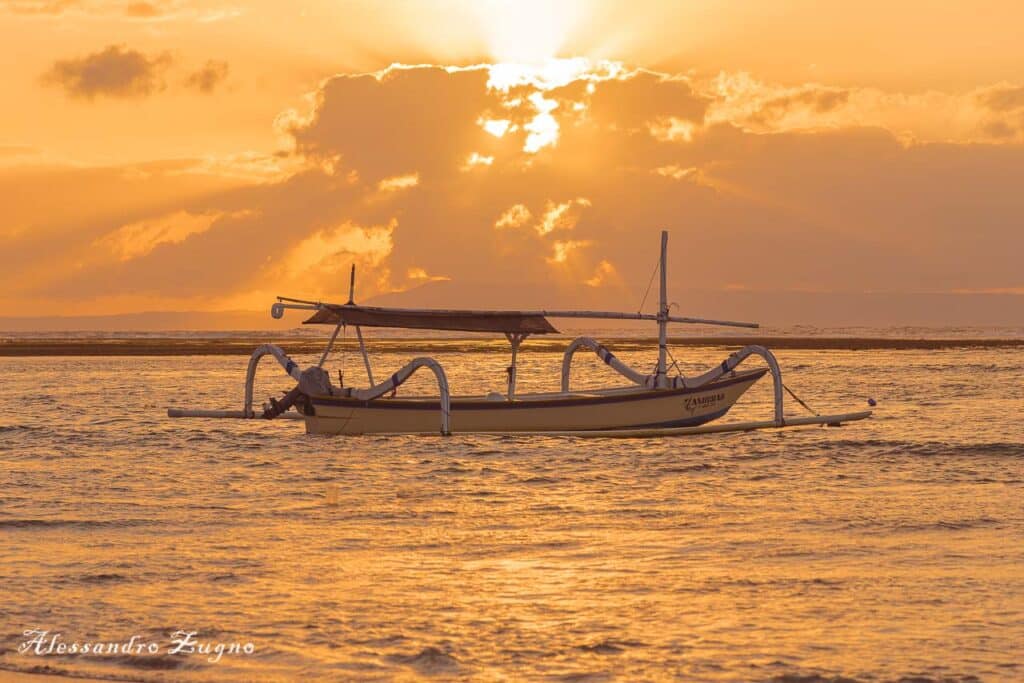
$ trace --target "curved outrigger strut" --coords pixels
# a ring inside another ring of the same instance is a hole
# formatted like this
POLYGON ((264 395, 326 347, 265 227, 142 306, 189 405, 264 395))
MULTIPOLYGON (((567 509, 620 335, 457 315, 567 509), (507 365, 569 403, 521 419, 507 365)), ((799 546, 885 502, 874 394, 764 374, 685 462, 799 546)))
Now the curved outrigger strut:
POLYGON ((301 382, 301 371, 298 365, 288 357, 280 347, 272 344, 262 344, 254 350, 249 359, 245 382, 244 416, 249 418, 256 417, 252 407, 255 375, 258 364, 262 357, 266 355, 272 355, 284 369, 286 373, 298 382, 301 382))
POLYGON ((441 418, 441 434, 450 435, 450 390, 446 374, 440 363, 429 357, 415 358, 390 376, 387 380, 364 389, 348 388, 336 388, 332 386, 328 374, 318 365, 303 370, 278 346, 271 344, 263 344, 254 351, 250 358, 246 377, 244 417, 257 417, 252 409, 254 380, 257 366, 261 358, 266 355, 274 356, 285 371, 299 383, 282 401, 272 401, 272 405, 264 410, 262 417, 271 419, 287 411, 301 395, 323 394, 349 397, 364 401, 371 401, 395 390, 420 368, 430 368, 437 380, 440 398, 441 418))
POLYGON ((608 366, 637 385, 652 389, 655 385, 656 376, 639 372, 631 368, 614 355, 607 347, 590 337, 583 336, 577 338, 570 343, 563 355, 561 382, 561 393, 568 393, 569 389, 572 360, 577 350, 584 348, 591 350, 608 366))
MULTIPOLYGON (((774 395, 774 422, 776 426, 785 426, 785 420, 783 410, 783 388, 781 370, 775 357, 767 348, 759 345, 749 345, 732 354, 718 366, 696 377, 688 378, 680 376, 668 379, 668 388, 683 388, 694 389, 718 379, 732 371, 747 358, 754 354, 764 358, 772 374, 774 395)), ((582 347, 593 351, 608 366, 637 385, 647 388, 654 388, 657 384, 657 374, 645 374, 630 367, 613 354, 606 346, 589 337, 583 336, 572 341, 564 353, 562 365, 561 386, 562 393, 569 393, 572 360, 576 352, 582 347)))
POLYGON ((441 415, 441 435, 450 435, 450 391, 446 374, 442 366, 434 359, 427 357, 419 357, 414 359, 400 369, 383 382, 365 389, 343 389, 339 391, 333 391, 334 395, 342 395, 366 401, 372 400, 392 391, 402 384, 415 372, 421 368, 429 368, 437 379, 440 397, 441 415))

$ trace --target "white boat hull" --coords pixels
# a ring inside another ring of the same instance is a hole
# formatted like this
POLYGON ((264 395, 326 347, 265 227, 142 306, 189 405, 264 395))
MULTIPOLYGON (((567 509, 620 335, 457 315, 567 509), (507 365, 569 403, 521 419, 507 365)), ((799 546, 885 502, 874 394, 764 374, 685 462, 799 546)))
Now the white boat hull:
MULTIPOLYGON (((695 389, 648 390, 635 388, 587 393, 521 395, 513 401, 455 397, 451 398, 450 429, 453 433, 488 432, 542 432, 695 427, 724 416, 745 391, 766 373, 766 368, 735 373, 695 389)), ((309 434, 385 434, 437 433, 441 430, 440 402, 436 399, 395 399, 381 398, 369 401, 337 396, 314 396, 309 400, 313 414, 305 416, 306 429, 309 434)))

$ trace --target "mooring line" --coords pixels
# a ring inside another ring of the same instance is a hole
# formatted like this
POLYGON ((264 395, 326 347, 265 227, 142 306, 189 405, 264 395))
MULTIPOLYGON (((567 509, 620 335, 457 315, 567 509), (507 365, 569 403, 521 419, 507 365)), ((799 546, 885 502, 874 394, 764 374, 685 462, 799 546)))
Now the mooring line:
MULTIPOLYGON (((649 294, 660 265, 660 261, 656 261, 652 274, 640 304, 638 308, 638 313, 641 313, 644 305, 649 294)), ((659 310, 659 315, 661 313, 659 310)))
POLYGON ((816 411, 809 406, 792 391, 789 387, 782 383, 784 390, 803 407, 814 415, 820 418, 821 414, 816 411))

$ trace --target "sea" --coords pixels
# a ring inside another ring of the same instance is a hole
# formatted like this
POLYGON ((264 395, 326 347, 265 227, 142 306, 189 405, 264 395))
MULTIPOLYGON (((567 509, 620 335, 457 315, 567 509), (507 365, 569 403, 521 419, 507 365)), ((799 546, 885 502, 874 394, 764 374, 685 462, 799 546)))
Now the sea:
MULTIPOLYGON (((871 419, 842 426, 641 439, 522 436, 307 436, 301 421, 169 419, 168 406, 241 409, 246 355, 212 353, 220 333, 166 335, 163 355, 5 355, 0 361, 0 680, 29 674, 136 681, 771 681, 779 683, 1024 681, 1024 345, 977 344, 978 330, 932 330, 915 349, 867 344, 787 344, 777 352, 785 384, 815 412, 835 413, 875 408, 871 419)), ((508 347, 482 338, 426 343, 406 336, 370 345, 373 368, 383 377, 417 355, 432 355, 445 366, 455 394, 504 390, 508 347)), ((551 343, 530 338, 519 353, 519 391, 558 389, 564 339, 551 343)), ((672 348, 673 370, 693 375, 722 361, 736 346, 694 339, 672 348)), ((771 419, 772 385, 766 378, 753 387, 722 421, 771 419)), ((366 385, 362 362, 350 337, 326 362, 336 382, 366 385)), ((573 366, 573 387, 616 385, 617 377, 593 356, 580 353, 573 366)), ((292 380, 268 357, 257 375, 257 403, 292 387, 292 380)), ((654 362, 654 347, 627 335, 607 342, 625 362, 644 368, 654 362)), ((285 334, 283 345, 302 366, 317 362, 318 354, 285 334)), ((399 395, 437 392, 428 375, 399 388, 399 395)), ((908 330, 857 330, 856 339, 902 339, 908 330)), ((154 334, 100 337, 151 344, 154 334)), ((810 414, 787 395, 787 414, 810 414)))

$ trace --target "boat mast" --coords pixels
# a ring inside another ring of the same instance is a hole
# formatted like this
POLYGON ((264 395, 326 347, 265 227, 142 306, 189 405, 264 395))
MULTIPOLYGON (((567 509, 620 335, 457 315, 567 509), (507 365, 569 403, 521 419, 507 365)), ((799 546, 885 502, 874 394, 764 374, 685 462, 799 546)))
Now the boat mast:
MULTIPOLYGON (((344 321, 339 321, 334 330, 317 364, 317 367, 322 367, 326 361, 336 341, 338 335, 344 325, 344 321)), ((353 263, 351 267, 350 280, 350 288, 348 305, 355 305, 353 300, 354 292, 355 264, 353 263)), ((362 343, 362 339, 360 335, 360 343, 362 343)), ((371 378, 371 385, 373 384, 371 378)))
MULTIPOLYGON (((360 326, 356 325, 355 329, 357 336, 360 350, 370 387, 375 385, 371 366, 364 340, 360 326)), ((344 321, 340 321, 334 331, 326 348, 323 353, 317 367, 321 367, 326 360, 334 344, 339 331, 344 326, 344 321)), ((355 306, 354 298, 355 276, 355 264, 353 263, 350 270, 350 282, 349 297, 346 306, 355 306)))
POLYGON ((669 320, 669 311, 667 297, 667 272, 666 274, 668 232, 663 230, 661 234, 660 269, 660 287, 659 310, 657 318, 659 330, 659 348, 655 387, 665 389, 668 385, 666 370, 667 336, 667 328, 669 320))
POLYGON ((511 345, 512 354, 511 359, 511 364, 507 369, 508 377, 507 400, 511 401, 515 399, 515 394, 517 375, 517 356, 519 347, 528 335, 527 333, 506 333, 505 335, 511 345))

